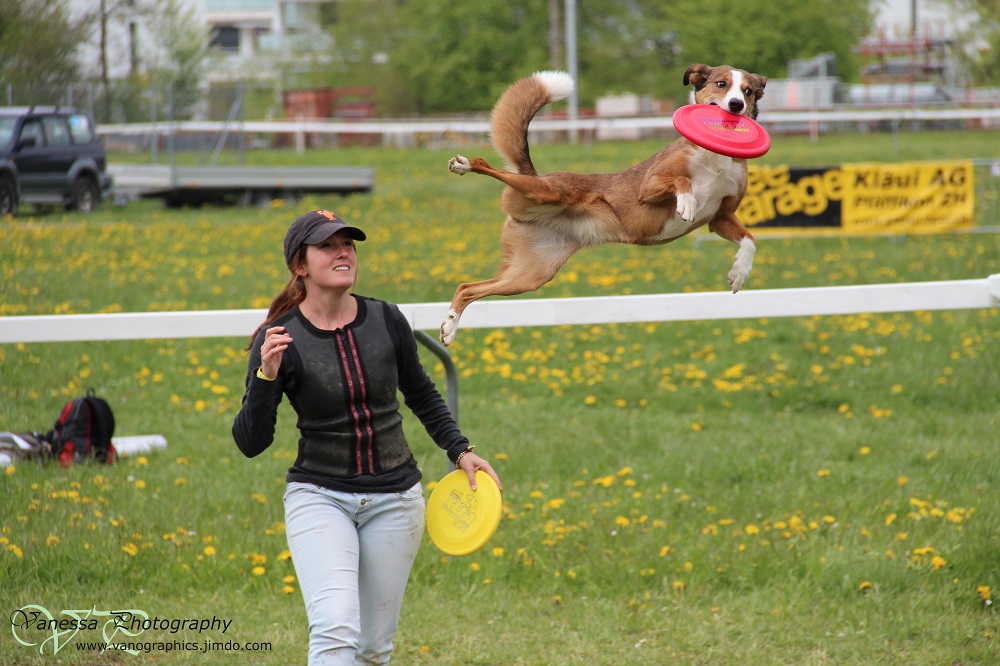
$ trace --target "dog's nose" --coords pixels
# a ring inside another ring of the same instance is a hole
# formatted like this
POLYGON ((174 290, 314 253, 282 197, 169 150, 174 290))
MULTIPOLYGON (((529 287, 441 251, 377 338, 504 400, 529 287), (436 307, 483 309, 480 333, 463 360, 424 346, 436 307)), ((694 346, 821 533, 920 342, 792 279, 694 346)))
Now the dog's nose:
POLYGON ((729 111, 734 114, 740 113, 744 108, 744 103, 741 99, 733 98, 735 99, 730 99, 728 103, 729 111))

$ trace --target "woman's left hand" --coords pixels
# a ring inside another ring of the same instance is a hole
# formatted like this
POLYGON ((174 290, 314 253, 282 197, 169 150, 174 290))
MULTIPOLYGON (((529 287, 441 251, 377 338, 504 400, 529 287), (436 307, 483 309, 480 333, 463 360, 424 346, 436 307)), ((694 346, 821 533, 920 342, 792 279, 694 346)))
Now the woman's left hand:
POLYGON ((466 472, 468 476, 470 486, 472 490, 476 490, 475 471, 481 470, 487 473, 496 483, 502 492, 502 485, 498 476, 491 466, 489 462, 474 453, 470 451, 461 457, 459 464, 460 469, 466 472))

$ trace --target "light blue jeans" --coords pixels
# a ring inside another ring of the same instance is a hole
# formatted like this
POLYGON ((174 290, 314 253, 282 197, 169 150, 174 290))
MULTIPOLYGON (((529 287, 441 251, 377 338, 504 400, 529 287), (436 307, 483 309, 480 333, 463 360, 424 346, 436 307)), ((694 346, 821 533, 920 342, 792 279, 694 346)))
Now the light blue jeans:
POLYGON ((287 539, 306 608, 310 633, 308 665, 313 666, 350 666, 389 663, 405 588, 425 527, 425 503, 420 482, 405 492, 357 494, 329 490, 312 484, 293 482, 288 484, 284 497, 287 539))

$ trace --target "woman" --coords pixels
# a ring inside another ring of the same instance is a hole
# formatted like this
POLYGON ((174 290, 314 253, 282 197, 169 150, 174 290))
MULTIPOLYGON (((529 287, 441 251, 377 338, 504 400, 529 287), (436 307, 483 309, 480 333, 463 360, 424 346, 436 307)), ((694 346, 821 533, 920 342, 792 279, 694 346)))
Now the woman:
POLYGON ((396 389, 436 443, 467 476, 474 490, 476 470, 483 470, 500 483, 490 464, 475 454, 421 364, 410 326, 395 305, 351 293, 357 273, 356 241, 365 241, 365 233, 329 211, 317 210, 302 215, 291 224, 284 241, 285 260, 293 278, 270 306, 266 321, 252 337, 243 405, 233 424, 233 437, 245 456, 257 456, 272 444, 278 407, 284 393, 297 413, 300 434, 297 459, 288 471, 285 496, 286 534, 310 623, 309 664, 383 664, 389 661, 406 583, 423 534, 425 510, 419 470, 404 436, 396 389))

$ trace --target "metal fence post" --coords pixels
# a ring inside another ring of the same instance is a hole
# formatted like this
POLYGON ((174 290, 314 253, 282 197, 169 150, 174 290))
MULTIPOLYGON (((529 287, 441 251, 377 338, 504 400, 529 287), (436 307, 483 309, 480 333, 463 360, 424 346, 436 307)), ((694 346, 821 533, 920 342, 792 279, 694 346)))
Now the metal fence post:
POLYGON ((434 338, 424 331, 420 330, 414 330, 415 338, 434 353, 443 363, 446 375, 446 402, 457 424, 458 422, 458 379, 456 367, 447 350, 434 338))

